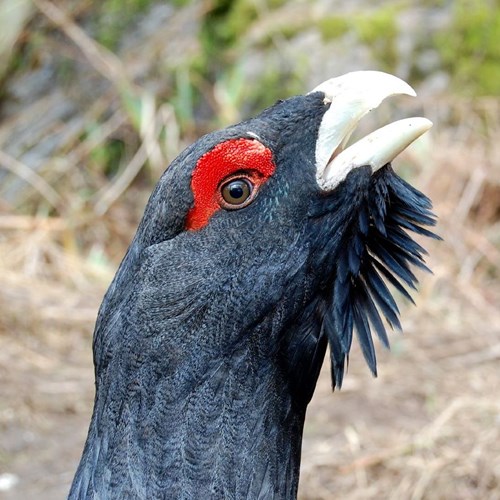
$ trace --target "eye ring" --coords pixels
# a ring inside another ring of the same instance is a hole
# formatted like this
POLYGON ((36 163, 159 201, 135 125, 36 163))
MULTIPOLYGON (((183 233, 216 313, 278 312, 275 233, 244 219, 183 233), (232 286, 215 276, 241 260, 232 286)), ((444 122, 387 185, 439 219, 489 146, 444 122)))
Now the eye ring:
POLYGON ((218 202, 221 207, 227 210, 236 210, 247 206, 254 200, 258 190, 252 178, 248 175, 236 174, 223 180, 218 189, 218 202))

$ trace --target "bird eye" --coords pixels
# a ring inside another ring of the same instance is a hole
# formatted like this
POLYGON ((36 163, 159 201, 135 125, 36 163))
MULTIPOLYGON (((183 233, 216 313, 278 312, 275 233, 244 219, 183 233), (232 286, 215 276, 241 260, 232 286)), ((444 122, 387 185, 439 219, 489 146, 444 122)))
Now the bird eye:
POLYGON ((254 186, 248 178, 244 177, 236 177, 238 178, 233 178, 221 185, 220 190, 220 204, 223 208, 230 209, 238 209, 248 205, 253 200, 255 192, 254 186))

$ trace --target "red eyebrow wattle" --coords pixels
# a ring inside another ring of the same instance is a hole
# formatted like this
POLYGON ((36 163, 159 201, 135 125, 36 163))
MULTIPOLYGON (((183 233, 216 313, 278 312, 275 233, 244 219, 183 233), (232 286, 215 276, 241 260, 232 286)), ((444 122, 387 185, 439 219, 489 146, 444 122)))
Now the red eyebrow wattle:
POLYGON ((261 185, 274 173, 275 167, 270 150, 257 140, 244 138, 228 140, 217 145, 211 150, 204 154, 198 161, 192 174, 191 187, 194 198, 194 203, 186 218, 186 230, 198 230, 205 226, 214 213, 220 208, 217 198, 217 191, 220 184, 226 177, 239 171, 253 172, 257 174, 256 184, 261 185))

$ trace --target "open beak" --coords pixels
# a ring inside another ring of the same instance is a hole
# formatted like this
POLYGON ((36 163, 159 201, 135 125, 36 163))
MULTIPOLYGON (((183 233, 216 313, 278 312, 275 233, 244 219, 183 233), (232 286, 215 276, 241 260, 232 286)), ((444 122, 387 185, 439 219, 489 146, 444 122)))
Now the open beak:
POLYGON ((344 149, 349 139, 362 117, 380 105, 383 100, 392 95, 402 94, 416 96, 415 91, 404 81, 392 75, 376 71, 357 71, 323 82, 310 93, 324 92, 324 103, 331 105, 324 115, 319 130, 316 145, 316 163, 318 184, 323 189, 329 191, 335 188, 355 168, 362 166, 371 166, 373 172, 387 164, 432 126, 432 122, 425 118, 416 117, 396 121, 371 133, 354 144, 344 149))

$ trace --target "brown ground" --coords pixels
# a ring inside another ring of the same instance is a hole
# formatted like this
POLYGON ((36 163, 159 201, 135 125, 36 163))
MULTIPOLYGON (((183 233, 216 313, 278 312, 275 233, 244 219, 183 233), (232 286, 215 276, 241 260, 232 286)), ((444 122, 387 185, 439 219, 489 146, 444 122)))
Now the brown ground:
MULTIPOLYGON (((441 220, 439 231, 446 242, 431 245, 429 263, 435 275, 423 277, 416 308, 403 306, 404 337, 395 333, 391 353, 379 351, 379 379, 371 379, 359 352, 355 349, 343 391, 331 394, 326 366, 308 415, 304 443, 301 488, 301 499, 500 499, 500 287, 497 274, 500 267, 499 236, 499 195, 498 144, 469 134, 440 131, 438 126, 432 147, 416 170, 414 184, 432 196, 441 220)), ((93 398, 93 373, 91 363, 91 336, 97 307, 116 264, 105 265, 89 257, 84 258, 67 243, 68 220, 39 221, 25 216, 1 216, 0 311, 0 497, 11 500, 65 498, 85 439, 93 398)), ((132 224, 120 232, 127 240, 133 230, 132 224)))

